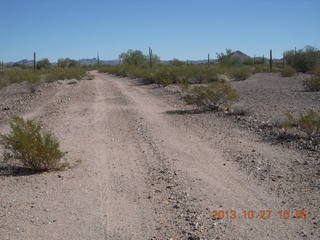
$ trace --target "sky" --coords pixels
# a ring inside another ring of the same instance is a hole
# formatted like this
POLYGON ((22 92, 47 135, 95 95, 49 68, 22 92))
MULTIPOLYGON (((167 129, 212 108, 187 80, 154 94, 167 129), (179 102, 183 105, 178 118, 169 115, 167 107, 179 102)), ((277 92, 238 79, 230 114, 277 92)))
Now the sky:
POLYGON ((98 51, 101 59, 107 60, 117 59, 119 54, 130 49, 137 49, 147 53, 149 47, 164 60, 176 58, 183 60, 193 60, 206 59, 208 52, 213 59, 218 52, 223 52, 227 48, 234 50, 240 50, 251 56, 268 56, 271 48, 275 57, 281 58, 283 51, 310 45, 320 49, 320 0, 314 0, 89 0, 30 0, 26 1, 18 0, 0 0, 0 14, 2 21, 0 35, 0 59, 6 62, 32 58, 34 50, 37 54, 38 59, 47 58, 51 61, 67 57, 75 59, 96 57, 98 51))

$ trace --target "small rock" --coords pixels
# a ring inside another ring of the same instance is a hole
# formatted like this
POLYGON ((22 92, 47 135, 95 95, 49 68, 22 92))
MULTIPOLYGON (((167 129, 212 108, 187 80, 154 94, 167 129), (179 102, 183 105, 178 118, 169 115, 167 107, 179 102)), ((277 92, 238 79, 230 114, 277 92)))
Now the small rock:
POLYGON ((71 80, 70 80, 66 83, 69 85, 78 84, 78 80, 73 79, 71 80))

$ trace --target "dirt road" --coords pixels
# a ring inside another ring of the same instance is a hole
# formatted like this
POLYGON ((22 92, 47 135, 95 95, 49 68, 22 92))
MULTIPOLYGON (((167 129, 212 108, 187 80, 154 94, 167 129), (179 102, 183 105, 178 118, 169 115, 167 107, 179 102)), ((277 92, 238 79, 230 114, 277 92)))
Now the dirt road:
MULTIPOLYGON (((66 157, 72 164, 72 168, 66 171, 32 175, 26 174, 10 174, 4 173, 0 175, 0 239, 208 239, 319 239, 319 218, 300 219, 294 218, 280 219, 279 211, 287 208, 285 198, 271 191, 254 177, 239 169, 239 165, 230 162, 223 150, 233 148, 234 142, 230 142, 237 134, 238 147, 254 149, 264 156, 287 159, 300 154, 291 150, 285 152, 276 147, 252 139, 238 129, 220 129, 214 134, 198 122, 187 122, 187 117, 175 114, 178 107, 153 94, 150 86, 140 86, 136 81, 93 72, 96 78, 91 81, 81 81, 75 85, 64 84, 55 88, 54 93, 44 93, 37 102, 31 103, 35 108, 24 112, 24 116, 41 121, 53 131, 60 140, 62 149, 68 152, 66 157), (212 220, 211 210, 229 210, 228 215, 222 219, 212 220), (256 212, 253 219, 249 219, 248 212, 252 210, 256 212), (232 208, 236 211, 238 218, 232 220, 232 208), (260 210, 272 210, 271 217, 267 218, 269 212, 260 210), (263 213, 267 219, 260 219, 263 213)), ((311 207, 301 196, 296 198, 296 204, 306 204, 291 206, 290 211, 311 207)), ((311 195, 311 201, 318 203, 318 197, 311 195)), ((0 130, 4 131, 7 126, 2 123, 0 130)))

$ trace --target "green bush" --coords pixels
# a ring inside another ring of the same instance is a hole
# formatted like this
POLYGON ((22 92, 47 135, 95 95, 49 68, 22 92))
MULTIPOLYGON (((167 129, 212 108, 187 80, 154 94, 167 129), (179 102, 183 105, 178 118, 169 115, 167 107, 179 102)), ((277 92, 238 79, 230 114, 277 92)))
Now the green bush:
POLYGON ((50 61, 46 58, 44 59, 43 59, 37 62, 37 69, 43 69, 50 68, 51 66, 51 65, 50 61))
POLYGON ((230 73, 231 77, 235 79, 237 81, 245 80, 246 79, 250 77, 252 73, 251 74, 251 70, 247 67, 235 67, 237 68, 233 68, 230 73))
POLYGON ((285 53, 285 61, 299 72, 308 72, 313 71, 316 67, 320 65, 320 51, 314 47, 308 46, 303 49, 301 49, 297 51, 292 50, 285 53))
POLYGON ((45 77, 46 81, 50 82, 58 80, 72 79, 76 79, 80 80, 81 79, 87 75, 86 70, 87 69, 81 68, 54 68, 49 71, 48 71, 45 77))
POLYGON ((72 59, 66 58, 65 59, 61 58, 63 59, 58 59, 57 66, 63 68, 70 68, 79 67, 80 65, 81 64, 77 61, 72 59))
POLYGON ((239 97, 235 90, 226 82, 212 82, 205 86, 194 86, 187 90, 187 93, 184 99, 188 104, 195 104, 200 107, 206 109, 214 110, 218 110, 222 108, 227 108, 233 103, 237 101, 239 97))
POLYGON ((285 113, 286 118, 281 125, 285 128, 289 128, 296 127, 307 134, 308 136, 319 135, 320 133, 320 115, 315 111, 311 109, 310 109, 306 112, 308 113, 302 114, 302 112, 298 118, 294 117, 291 113, 285 113))
POLYGON ((60 159, 64 156, 64 153, 59 150, 59 144, 56 138, 50 133, 41 130, 41 126, 37 124, 30 120, 25 120, 20 117, 15 117, 10 121, 11 131, 8 135, 0 135, 0 143, 4 145, 5 149, 5 158, 7 159, 18 160, 24 167, 29 168, 36 171, 40 171, 57 170, 62 168, 66 166, 66 164, 61 163, 60 159))
POLYGON ((15 69, 11 70, 5 71, 5 77, 10 84, 15 83, 19 83, 23 82, 38 83, 40 82, 40 76, 38 73, 31 70, 16 70, 15 69))
POLYGON ((295 73, 296 75, 296 71, 293 67, 286 65, 288 66, 285 66, 281 73, 281 76, 286 77, 290 77, 294 75, 295 73))

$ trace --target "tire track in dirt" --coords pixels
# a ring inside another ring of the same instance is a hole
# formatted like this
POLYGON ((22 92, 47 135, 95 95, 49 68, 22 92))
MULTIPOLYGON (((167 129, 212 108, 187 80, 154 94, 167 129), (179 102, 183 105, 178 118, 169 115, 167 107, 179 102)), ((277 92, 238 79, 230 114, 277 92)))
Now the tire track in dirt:
POLYGON ((239 210, 280 209, 282 200, 268 194, 263 188, 232 165, 225 166, 224 154, 196 133, 197 127, 177 123, 172 116, 164 113, 177 109, 154 96, 140 86, 136 86, 133 80, 118 78, 94 72, 95 80, 89 81, 82 81, 73 86, 64 86, 57 96, 68 101, 59 101, 59 99, 43 99, 43 108, 37 111, 26 113, 28 117, 38 119, 54 131, 60 140, 63 150, 68 151, 67 157, 73 166, 70 170, 59 173, 49 173, 27 176, 0 176, 1 207, 4 211, 0 217, 0 234, 5 239, 150 239, 301 239, 297 232, 308 227, 301 221, 282 221, 277 218, 259 221, 249 220, 211 220, 210 209, 235 209, 239 210))

